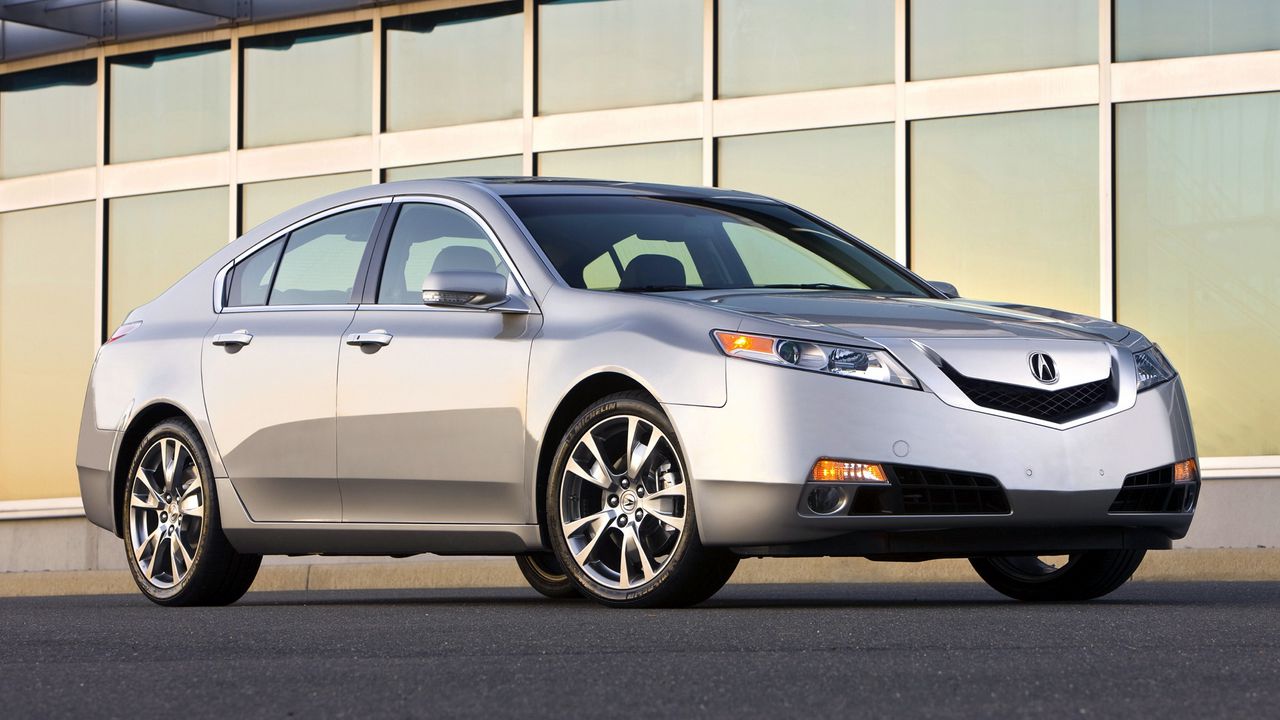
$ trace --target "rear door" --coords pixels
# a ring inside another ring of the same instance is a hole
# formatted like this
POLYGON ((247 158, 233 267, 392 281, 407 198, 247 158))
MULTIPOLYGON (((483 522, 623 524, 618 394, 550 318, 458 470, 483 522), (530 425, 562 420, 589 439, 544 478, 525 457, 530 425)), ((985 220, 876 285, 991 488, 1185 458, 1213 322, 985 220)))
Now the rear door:
POLYGON ((525 479, 525 399, 530 347, 541 321, 540 314, 428 307, 421 300, 422 281, 429 272, 451 270, 498 272, 507 276, 509 292, 522 296, 530 308, 537 306, 521 287, 497 241, 477 214, 449 200, 425 200, 402 203, 394 224, 371 269, 368 290, 349 331, 352 343, 341 346, 338 377, 338 468, 346 522, 528 523, 528 500, 525 479))
POLYGON ((206 405, 213 433, 228 474, 251 517, 257 521, 341 521, 342 509, 336 473, 335 395, 339 344, 355 314, 357 291, 367 270, 374 231, 386 202, 351 205, 294 228, 239 260, 227 274, 222 309, 204 344, 202 370, 206 405))

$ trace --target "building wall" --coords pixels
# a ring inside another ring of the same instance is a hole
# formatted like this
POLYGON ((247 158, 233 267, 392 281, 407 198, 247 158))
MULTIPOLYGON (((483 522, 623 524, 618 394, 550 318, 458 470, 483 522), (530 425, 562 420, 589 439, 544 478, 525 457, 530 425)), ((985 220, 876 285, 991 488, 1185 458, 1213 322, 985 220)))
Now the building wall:
MULTIPOLYGON (((1280 4, 1262 0, 679 0, 534 1, 432 0, 122 44, 0 64, 0 515, 60 514, 77 493, 72 454, 82 393, 94 350, 131 309, 161 291, 222 242, 304 199, 365 183, 456 174, 550 174, 715 185, 769 193, 813 209, 931 278, 953 281, 969 297, 1045 305, 1134 324, 1163 346, 1186 380, 1207 476, 1250 519, 1250 497, 1272 497, 1280 469, 1280 437, 1269 409, 1280 396, 1280 374, 1253 371, 1280 361, 1280 26, 1280 4)), ((1222 527, 1201 534, 1251 545, 1248 529, 1222 527)), ((1233 511, 1219 503, 1211 516, 1230 525, 1233 511)))

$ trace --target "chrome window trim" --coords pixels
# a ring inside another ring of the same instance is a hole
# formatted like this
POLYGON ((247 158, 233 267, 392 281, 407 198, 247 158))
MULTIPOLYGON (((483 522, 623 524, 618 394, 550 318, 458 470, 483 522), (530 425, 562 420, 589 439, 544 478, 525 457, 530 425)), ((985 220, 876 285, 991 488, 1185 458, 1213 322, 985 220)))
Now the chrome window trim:
MULTIPOLYGON (((358 303, 322 305, 261 305, 238 307, 225 307, 223 302, 228 274, 234 266, 272 242, 285 236, 297 229, 336 214, 361 207, 386 205, 393 200, 387 196, 362 200, 343 204, 310 215, 270 235, 239 254, 220 269, 215 275, 212 289, 214 313, 219 314, 226 312, 261 311, 265 309, 344 309, 357 307, 358 303)), ((367 242, 373 243, 378 239, 372 235, 367 242)))

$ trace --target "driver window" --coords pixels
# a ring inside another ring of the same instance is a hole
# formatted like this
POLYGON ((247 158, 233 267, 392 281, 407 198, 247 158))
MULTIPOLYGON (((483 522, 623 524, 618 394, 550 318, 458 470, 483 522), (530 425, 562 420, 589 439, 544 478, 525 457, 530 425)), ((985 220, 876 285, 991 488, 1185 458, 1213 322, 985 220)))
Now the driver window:
POLYGON ((431 203, 407 203, 401 209, 390 240, 380 282, 377 303, 383 304, 422 305, 422 283, 430 272, 461 271, 495 272, 509 278, 509 269, 483 229, 465 213, 453 207, 431 203))

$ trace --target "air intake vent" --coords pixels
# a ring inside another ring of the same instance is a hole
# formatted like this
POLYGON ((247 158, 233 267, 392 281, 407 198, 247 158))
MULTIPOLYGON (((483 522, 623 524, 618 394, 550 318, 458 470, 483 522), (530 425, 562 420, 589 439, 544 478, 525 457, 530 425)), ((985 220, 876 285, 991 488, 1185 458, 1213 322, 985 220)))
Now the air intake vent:
POLYGON ((1116 394, 1112 378, 1056 390, 1045 390, 966 377, 945 363, 940 368, 975 404, 983 407, 1055 423, 1064 423, 1086 416, 1103 409, 1116 401, 1116 394))
POLYGON ((1171 513, 1188 512, 1194 509, 1199 482, 1173 483, 1174 467, 1171 465, 1127 476, 1109 511, 1113 513, 1171 513))

